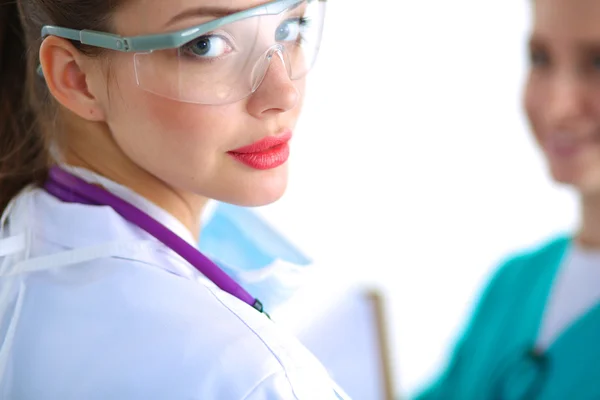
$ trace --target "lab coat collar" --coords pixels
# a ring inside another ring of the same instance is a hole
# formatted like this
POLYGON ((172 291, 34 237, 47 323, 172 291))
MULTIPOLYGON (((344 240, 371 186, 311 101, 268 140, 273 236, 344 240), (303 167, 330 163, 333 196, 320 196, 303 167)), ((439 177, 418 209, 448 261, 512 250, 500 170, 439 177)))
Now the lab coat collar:
POLYGON ((82 168, 65 165, 61 165, 61 168, 82 179, 89 183, 99 185, 110 192, 123 200, 139 209, 185 240, 193 246, 197 246, 196 240, 190 231, 178 220, 166 211, 132 190, 109 179, 86 169, 82 168))
MULTIPOLYGON (((31 234, 33 246, 40 240, 44 243, 51 243, 65 250, 99 246, 117 242, 134 244, 127 253, 126 258, 157 267, 186 278, 200 281, 206 285, 215 286, 211 282, 171 249, 161 243, 145 231, 123 219, 118 213, 108 206, 95 206, 63 202, 40 188, 28 188, 16 198, 9 217, 10 234, 15 235, 23 233, 31 234), (151 247, 135 245, 143 242, 153 243, 151 247)), ((87 170, 63 165, 62 168, 88 182, 101 185, 107 190, 140 209, 195 247, 196 243, 192 234, 177 219, 161 208, 129 189, 87 170)), ((42 256, 46 253, 33 247, 32 252, 42 256)), ((42 248, 48 247, 42 244, 42 248)))

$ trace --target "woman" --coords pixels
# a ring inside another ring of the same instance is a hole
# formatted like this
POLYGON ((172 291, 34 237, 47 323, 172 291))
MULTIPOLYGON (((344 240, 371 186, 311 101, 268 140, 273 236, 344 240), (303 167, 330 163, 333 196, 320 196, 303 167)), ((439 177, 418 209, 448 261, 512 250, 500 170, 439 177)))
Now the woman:
POLYGON ((530 69, 524 97, 525 107, 533 133, 545 156, 553 178, 560 183, 570 185, 579 192, 581 200, 581 225, 574 237, 559 237, 538 248, 511 258, 497 272, 484 292, 470 323, 455 351, 446 370, 437 383, 417 398, 422 400, 437 399, 582 399, 600 399, 600 341, 600 172, 600 2, 584 0, 536 0, 533 4, 534 24, 530 42, 530 69))
POLYGON ((304 79, 318 52, 324 17, 323 0, 232 1, 227 3, 204 0, 1 0, 0 206, 4 211, 0 249, 0 399, 342 399, 322 366, 298 342, 272 324, 261 304, 195 249, 202 210, 210 198, 243 206, 263 206, 280 198, 286 186, 289 144, 303 101, 304 79))

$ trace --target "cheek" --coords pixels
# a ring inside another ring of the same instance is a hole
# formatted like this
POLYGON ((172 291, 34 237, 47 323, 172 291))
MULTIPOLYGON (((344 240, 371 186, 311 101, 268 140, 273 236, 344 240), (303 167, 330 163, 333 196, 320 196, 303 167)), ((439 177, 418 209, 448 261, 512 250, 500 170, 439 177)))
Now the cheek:
POLYGON ((222 146, 228 136, 227 133, 235 130, 235 118, 231 118, 232 110, 227 107, 215 107, 184 103, 165 98, 146 91, 138 87, 135 81, 135 77, 123 75, 116 79, 118 85, 112 89, 115 94, 111 97, 112 114, 116 116, 115 126, 111 126, 113 132, 125 130, 138 133, 150 141, 163 142, 162 145, 171 146, 179 142, 198 145, 207 148, 222 146))
POLYGON ((539 142, 539 133, 543 120, 543 112, 545 108, 543 91, 540 85, 531 77, 529 77, 524 89, 523 100, 523 107, 527 117, 532 133, 539 142))
POLYGON ((216 108, 207 109, 198 105, 180 103, 156 96, 140 90, 136 96, 136 111, 130 123, 136 124, 130 128, 138 132, 137 136, 141 141, 144 136, 151 153, 159 153, 167 160, 177 160, 197 170, 201 168, 209 170, 220 163, 220 156, 228 150, 228 144, 231 140, 231 132, 235 132, 234 123, 216 108))
POLYGON ((210 127, 215 122, 215 118, 211 112, 198 105, 182 103, 161 97, 139 90, 138 97, 138 101, 140 112, 155 126, 162 131, 169 132, 176 135, 193 136, 195 132, 204 131, 210 127))
POLYGON ((183 188, 210 196, 211 183, 227 177, 229 169, 229 156, 225 153, 240 144, 239 133, 243 131, 243 105, 237 104, 216 107, 182 103, 158 96, 138 88, 134 80, 131 84, 120 83, 120 95, 113 97, 113 120, 110 127, 116 142, 126 156, 136 164, 174 187, 183 188))

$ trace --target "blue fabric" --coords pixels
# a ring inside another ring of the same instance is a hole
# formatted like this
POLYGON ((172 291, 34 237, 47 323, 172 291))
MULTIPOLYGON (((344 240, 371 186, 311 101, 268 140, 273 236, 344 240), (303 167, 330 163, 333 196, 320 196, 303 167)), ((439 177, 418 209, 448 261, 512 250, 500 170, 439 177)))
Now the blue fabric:
POLYGON ((251 209, 222 203, 218 203, 213 213, 202 230, 199 246, 200 250, 218 264, 225 272, 242 286, 252 295, 260 300, 268 313, 272 313, 287 302, 306 281, 311 260, 251 209))
POLYGON ((536 352, 534 348, 547 302, 556 276, 571 240, 567 237, 559 237, 534 250, 511 258, 499 268, 484 291, 474 312, 471 320, 456 347, 445 370, 436 382, 415 398, 419 400, 464 400, 501 399, 505 400, 536 399, 540 400, 567 399, 600 399, 600 305, 591 310, 560 335, 558 339, 543 353, 536 352))
POLYGON ((254 270, 263 268, 271 264, 276 260, 283 260, 299 266, 306 266, 310 264, 311 260, 251 209, 223 203, 218 203, 214 212, 203 228, 199 247, 201 251, 226 265, 234 265, 243 270, 254 270))

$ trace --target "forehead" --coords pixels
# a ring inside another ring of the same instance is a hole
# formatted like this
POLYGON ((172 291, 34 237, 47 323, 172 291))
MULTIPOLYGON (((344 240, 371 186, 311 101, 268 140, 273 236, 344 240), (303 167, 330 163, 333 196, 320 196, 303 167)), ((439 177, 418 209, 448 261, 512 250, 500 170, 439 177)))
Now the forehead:
POLYGON ((201 23, 216 18, 209 16, 200 16, 187 18, 176 25, 171 26, 169 29, 164 26, 175 16, 189 10, 208 8, 231 9, 232 13, 236 11, 248 9, 263 4, 273 1, 271 0, 126 0, 124 5, 113 18, 119 34, 129 36, 151 34, 176 29, 182 29, 188 26, 201 23))
POLYGON ((564 39, 571 40, 585 40, 596 39, 600 40, 600 0, 533 0, 534 14, 534 32, 538 35, 548 38, 564 39))

